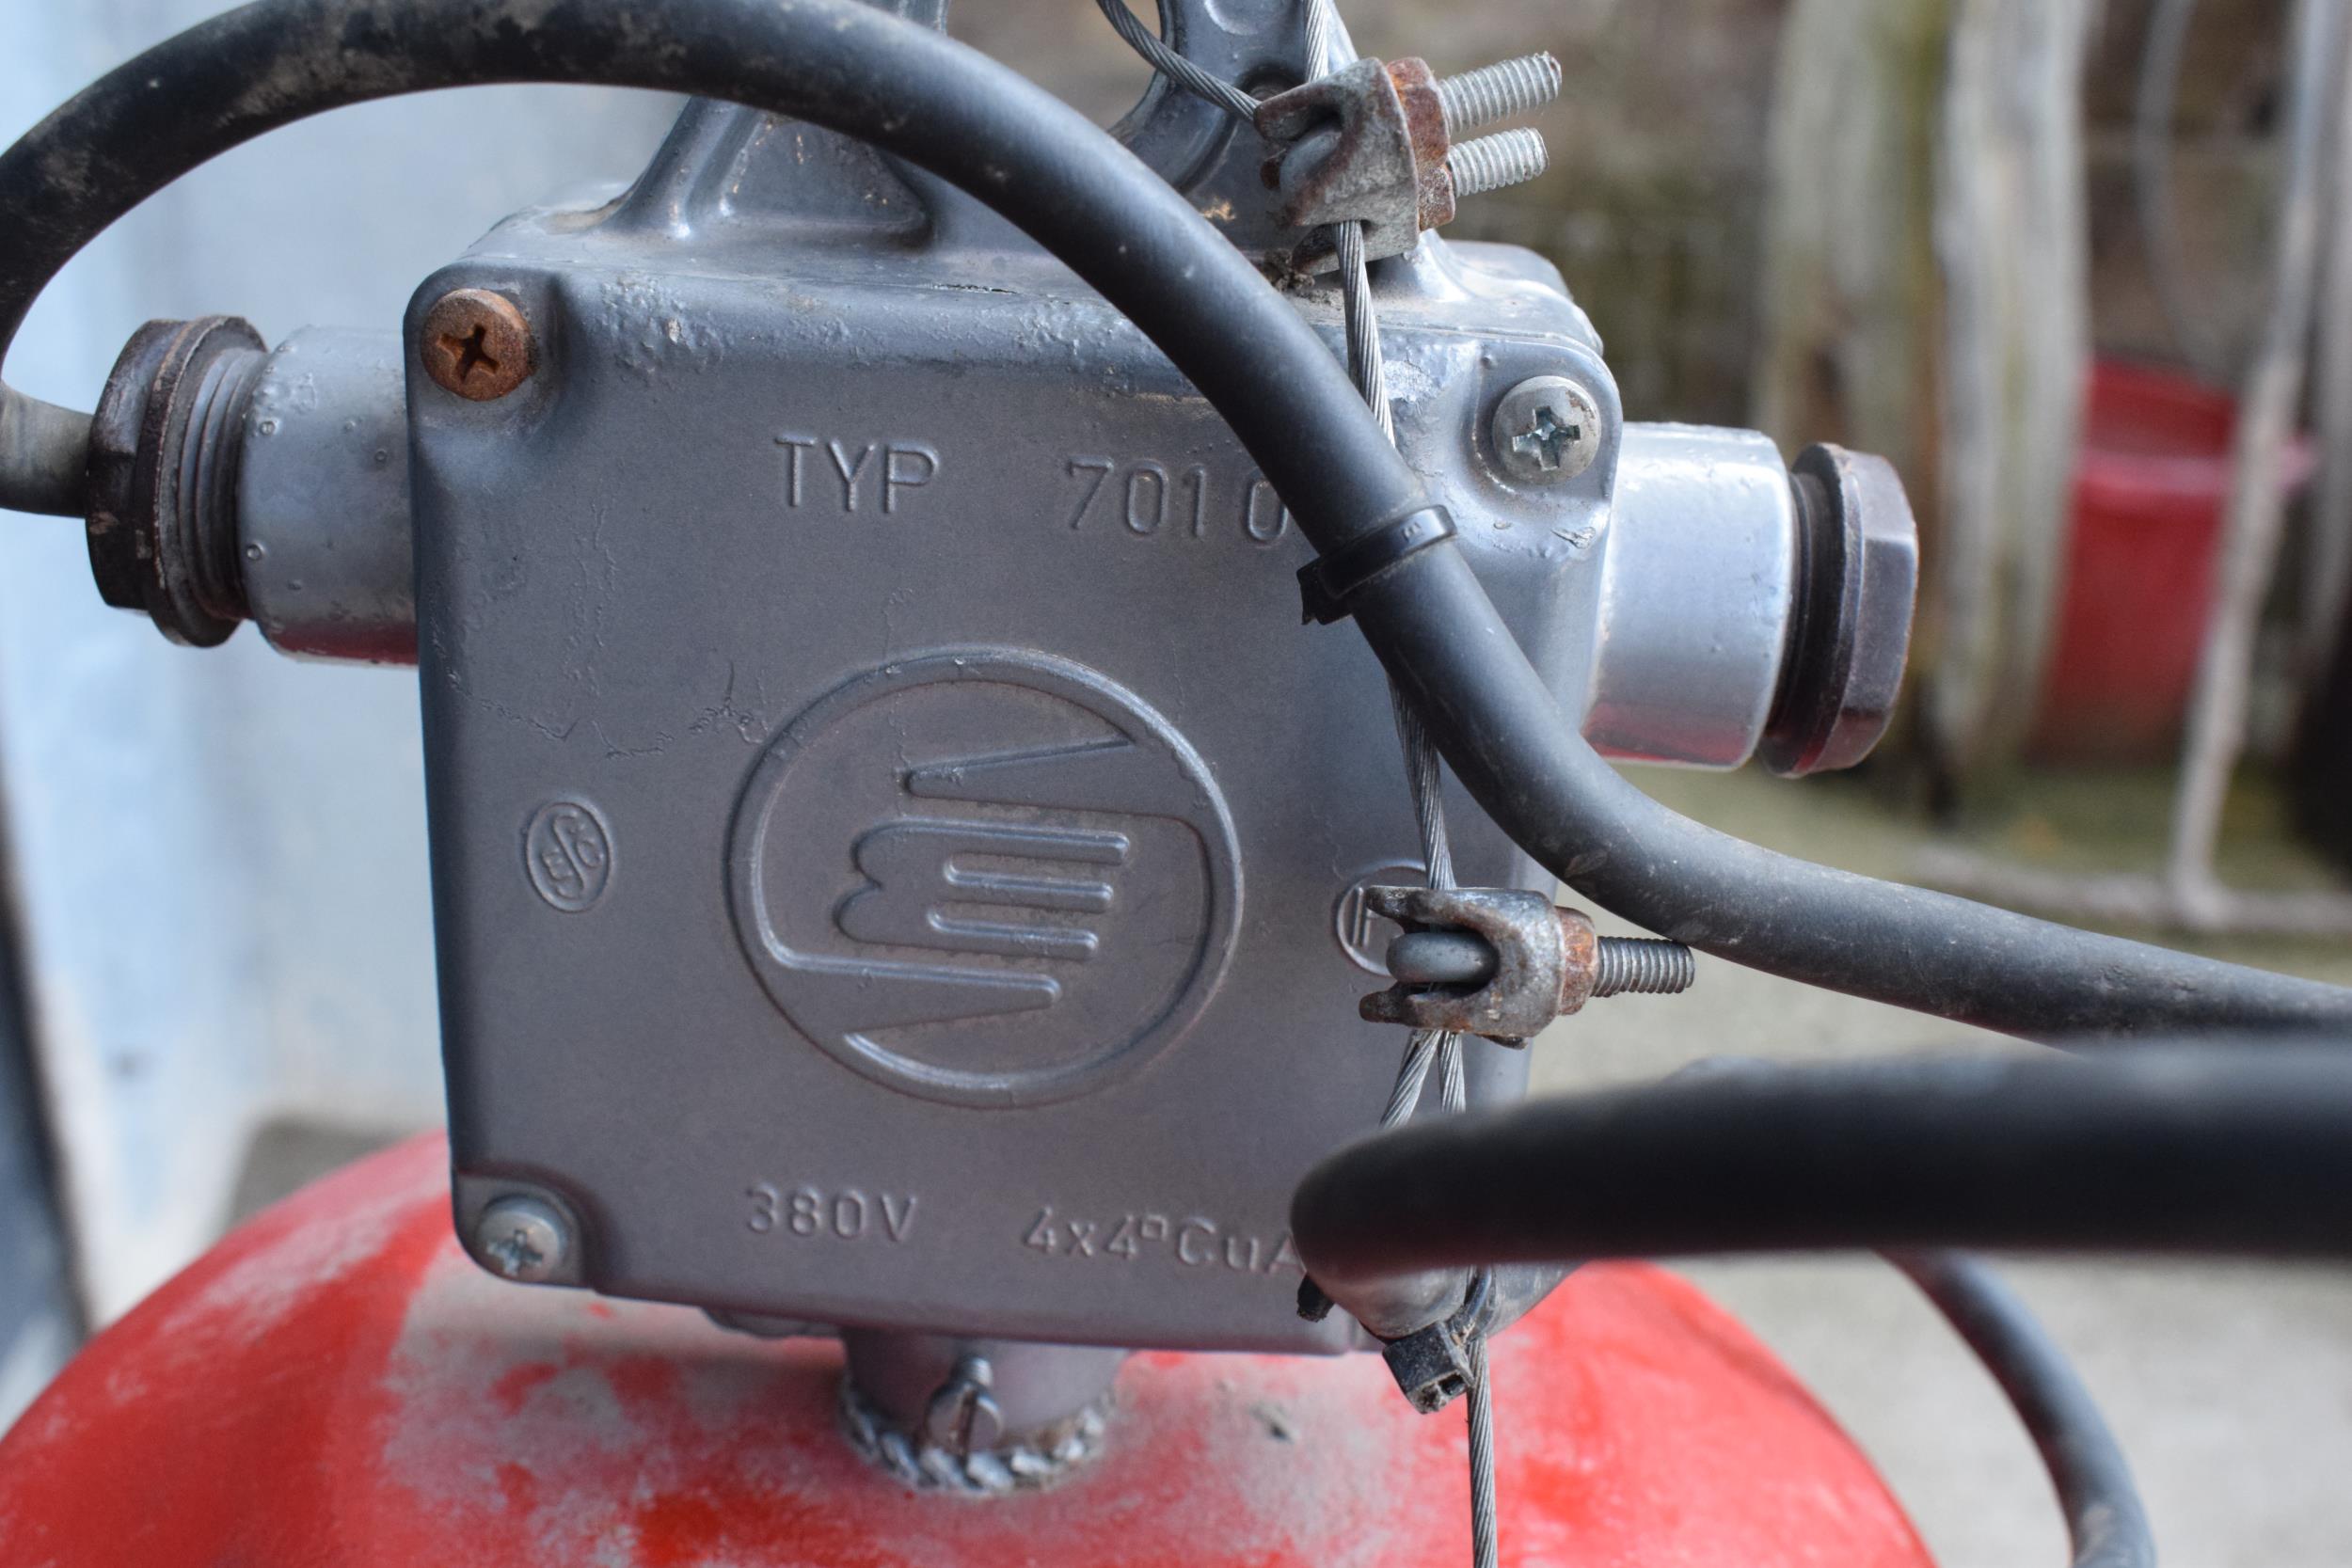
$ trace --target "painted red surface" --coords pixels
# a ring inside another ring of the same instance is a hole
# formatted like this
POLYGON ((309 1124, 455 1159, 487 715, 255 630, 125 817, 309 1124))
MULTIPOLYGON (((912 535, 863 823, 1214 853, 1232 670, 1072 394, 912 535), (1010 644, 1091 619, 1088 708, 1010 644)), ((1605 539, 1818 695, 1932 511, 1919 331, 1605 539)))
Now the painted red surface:
MULTIPOLYGON (((689 1310, 504 1286, 474 1271, 449 1235, 443 1144, 424 1138, 351 1168, 256 1219, 94 1343, 0 1443, 0 1561, 16 1568, 96 1564, 171 1568, 1345 1568, 1465 1561, 1469 1551, 1460 1416, 1412 1417, 1375 1361, 1145 1354, 1123 1372, 1108 1452, 1059 1489, 994 1502, 911 1495, 856 1458, 834 1433, 833 1348, 723 1335, 689 1310)), ((1768 1353, 1687 1284, 1647 1267, 1591 1267, 1496 1346, 1504 1560, 1526 1568, 1929 1568, 1925 1549, 1866 1461, 1768 1353)))
MULTIPOLYGON (((2231 395, 2165 371, 2109 361, 2093 367, 2082 446, 2074 484, 2066 581, 2033 744, 2036 753, 2056 760, 2131 762, 2161 759, 2176 747, 2210 613, 2231 471, 2236 408, 2231 395)), ((2291 493, 2307 482, 2314 461, 2308 443, 2297 442, 2288 452, 2282 483, 2291 493)))

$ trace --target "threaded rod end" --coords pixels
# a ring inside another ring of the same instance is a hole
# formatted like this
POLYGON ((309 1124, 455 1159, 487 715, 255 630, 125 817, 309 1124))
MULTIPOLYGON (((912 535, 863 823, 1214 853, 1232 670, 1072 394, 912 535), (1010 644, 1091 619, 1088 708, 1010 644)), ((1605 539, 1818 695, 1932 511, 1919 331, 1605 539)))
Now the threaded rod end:
POLYGON ((1547 52, 1510 59, 1438 81, 1437 89, 1449 140, 1458 140, 1469 133, 1544 107, 1559 96, 1563 83, 1563 70, 1555 57, 1547 52))
POLYGON ((1691 949, 1677 942, 1650 939, 1602 937, 1597 940, 1593 998, 1603 998, 1624 994, 1675 994, 1688 990, 1695 981, 1695 958, 1691 949))
POLYGON ((1540 134, 1523 127, 1458 143, 1452 148, 1446 160, 1457 198, 1478 195, 1534 180, 1544 173, 1548 166, 1548 149, 1540 134))

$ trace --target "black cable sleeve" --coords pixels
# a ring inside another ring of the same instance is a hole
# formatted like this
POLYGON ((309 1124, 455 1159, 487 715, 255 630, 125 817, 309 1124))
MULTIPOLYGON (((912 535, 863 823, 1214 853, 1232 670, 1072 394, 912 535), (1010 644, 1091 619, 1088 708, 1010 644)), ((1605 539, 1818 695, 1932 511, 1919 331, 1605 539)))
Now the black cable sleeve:
POLYGON ((2129 1465, 2090 1393, 2021 1299, 1983 1262, 1958 1253, 1891 1254, 1889 1259, 1942 1313, 2003 1390, 2038 1450, 2057 1496, 2072 1544, 2072 1568, 2156 1568, 2158 1559, 2152 1528, 2129 1465))
POLYGON ((1620 777, 1571 725, 1517 646, 1458 550, 1439 547, 1411 556, 1354 596, 1355 619, 1471 795, 1529 855, 1596 903, 1664 937, 1714 956, 1812 985, 2051 1043, 2157 1033, 2352 1028, 2352 992, 2053 924, 1961 898, 1838 871, 1747 844, 1675 814, 1620 777))
POLYGON ((57 515, 80 516, 86 514, 86 455, 92 426, 92 417, 19 393, 0 384, 0 509, 57 515))
MULTIPOLYGON (((1429 504, 1427 497, 1300 314, 1180 196, 1076 111, 973 50, 852 0, 262 0, 182 33, 99 80, 0 155, 0 358, 39 291, 83 245, 150 194, 221 151, 308 115, 396 94, 497 82, 561 82, 642 87, 739 102, 861 137, 935 173, 1006 214, 1135 321, 1220 412, 1325 555, 1429 504)), ((1358 623, 1478 803, 1534 858, 1605 908, 1700 950, 1810 983, 2034 1037, 2352 1022, 2352 993, 2044 924, 1943 895, 1838 873, 1740 843, 1676 816, 1621 780, 1582 739, 1516 644, 1457 550, 1441 545, 1404 561, 1355 597, 1358 623)), ((79 512, 79 417, 0 388, 0 507, 79 512)))
POLYGON ((1507 1111, 1417 1123, 1350 1145, 1314 1166, 1293 1197, 1293 1233, 1311 1275, 1343 1307, 1366 1285, 1435 1269, 1611 1258, 1820 1250, 2110 1251, 2347 1259, 2352 1251, 2352 1054, 2338 1038, 2322 1045, 2157 1050, 2101 1058, 1918 1060, 1797 1069, 1723 1064, 1647 1087, 1534 1102, 1507 1111))

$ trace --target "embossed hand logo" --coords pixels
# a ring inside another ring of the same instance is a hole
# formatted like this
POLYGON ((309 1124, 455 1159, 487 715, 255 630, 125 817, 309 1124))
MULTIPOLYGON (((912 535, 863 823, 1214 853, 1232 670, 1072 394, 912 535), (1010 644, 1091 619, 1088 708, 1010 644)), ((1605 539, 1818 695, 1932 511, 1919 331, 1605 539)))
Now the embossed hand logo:
POLYGON ((751 785, 738 842, 739 911, 753 916, 746 942, 772 997, 803 1033, 859 1070, 918 1092, 985 1101, 1039 1100, 1163 1033, 1228 947, 1239 886, 1231 829, 1200 760, 1160 721, 1104 682, 1003 655, 895 666, 820 704, 782 740, 751 785), (807 853, 828 842, 843 844, 855 881, 846 886, 807 853))
MULTIPOLYGON (((1128 864, 1133 841, 1122 832, 909 816, 873 827, 856 844, 853 860, 869 882, 837 906, 834 922, 843 936, 876 946, 933 948, 962 955, 1085 961, 1101 948, 1099 931, 1069 917, 1108 913, 1118 901, 1114 873, 1128 864), (1094 868, 1092 876, 1067 874, 1072 867, 1094 868)), ((1156 816, 1180 803, 1166 799, 1175 779, 1166 762, 1123 739, 1007 752, 908 769, 903 787, 911 800, 962 801, 984 805, 1156 816)), ((811 976, 833 976, 838 1003, 819 1004, 827 1023, 861 1031, 1049 1007, 1061 998, 1062 984, 1049 973, 996 965, 927 966, 875 958, 795 955, 785 961, 811 976)))

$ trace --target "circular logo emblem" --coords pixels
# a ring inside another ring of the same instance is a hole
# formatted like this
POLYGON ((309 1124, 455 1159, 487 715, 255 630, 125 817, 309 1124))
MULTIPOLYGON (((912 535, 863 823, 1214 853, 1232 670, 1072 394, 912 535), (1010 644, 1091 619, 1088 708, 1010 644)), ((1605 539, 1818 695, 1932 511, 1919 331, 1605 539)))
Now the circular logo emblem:
POLYGON ((595 806, 578 800, 561 800, 543 806, 529 821, 524 835, 525 868, 532 888, 548 906, 564 912, 582 912, 596 904, 610 883, 612 864, 612 833, 595 806))
POLYGON ((739 937, 771 999, 799 1030, 847 1067, 923 1099, 975 1105, 1037 1104, 1076 1096, 1136 1068, 1180 1035, 1216 987, 1233 943, 1242 896, 1237 842, 1227 809, 1203 762, 1163 717, 1101 674, 1060 659, 1004 650, 972 650, 897 662, 856 678, 817 702, 780 735, 754 770, 738 807, 729 849, 731 890, 739 937))

